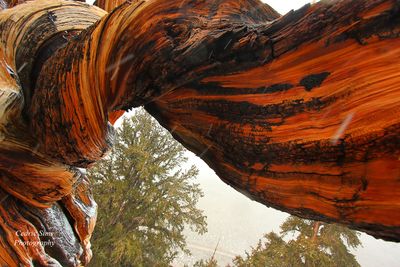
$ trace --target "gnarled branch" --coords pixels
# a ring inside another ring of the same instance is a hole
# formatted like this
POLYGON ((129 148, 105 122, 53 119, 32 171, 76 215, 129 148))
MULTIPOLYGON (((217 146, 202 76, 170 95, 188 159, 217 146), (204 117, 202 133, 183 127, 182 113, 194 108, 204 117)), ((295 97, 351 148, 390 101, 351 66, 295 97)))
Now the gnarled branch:
POLYGON ((226 1, 216 4, 201 2, 149 1, 123 5, 46 62, 39 76, 31 114, 32 128, 46 153, 68 164, 84 166, 100 158, 107 149, 107 112, 143 105, 181 142, 204 159, 224 181, 262 203, 303 216, 328 221, 339 221, 384 238, 396 239, 398 235, 398 194, 390 190, 398 185, 399 167, 399 91, 396 85, 399 63, 399 22, 397 1, 357 1, 326 2, 304 8, 271 22, 278 15, 257 1, 226 1), (53 68, 62 64, 68 71, 53 68), (379 233, 372 230, 378 224, 379 233), (70 107, 74 107, 75 113, 70 112, 70 107), (72 58, 68 63, 63 58, 72 58), (57 78, 49 81, 48 76, 57 78), (59 99, 65 104, 60 107, 59 99))

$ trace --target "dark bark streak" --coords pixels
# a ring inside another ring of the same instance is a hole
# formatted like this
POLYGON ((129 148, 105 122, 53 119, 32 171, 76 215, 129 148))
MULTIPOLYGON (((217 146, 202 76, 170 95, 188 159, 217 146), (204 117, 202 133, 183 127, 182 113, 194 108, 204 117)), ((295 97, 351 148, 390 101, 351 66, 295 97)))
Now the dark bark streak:
POLYGON ((224 121, 235 123, 247 123, 256 125, 263 120, 267 125, 268 123, 267 119, 281 118, 282 122, 278 124, 271 123, 271 125, 281 125, 285 119, 307 111, 319 111, 328 106, 336 101, 336 97, 331 97, 324 100, 317 98, 313 98, 309 101, 305 101, 302 99, 298 99, 290 101, 284 101, 278 104, 262 105, 257 105, 249 102, 243 101, 238 102, 234 101, 220 100, 207 100, 205 101, 193 99, 185 100, 177 100, 169 105, 169 108, 174 109, 187 109, 198 110, 210 115, 214 116, 224 121))
POLYGON ((321 73, 308 75, 301 79, 300 84, 300 85, 305 87, 306 91, 311 91, 312 89, 316 87, 320 87, 322 83, 330 74, 330 72, 323 72, 321 73))
POLYGON ((221 86, 218 82, 209 82, 205 83, 194 83, 188 84, 188 87, 195 89, 198 95, 237 95, 260 94, 270 94, 280 92, 284 92, 294 87, 294 85, 289 83, 280 83, 271 85, 267 85, 263 87, 253 88, 237 88, 221 86))

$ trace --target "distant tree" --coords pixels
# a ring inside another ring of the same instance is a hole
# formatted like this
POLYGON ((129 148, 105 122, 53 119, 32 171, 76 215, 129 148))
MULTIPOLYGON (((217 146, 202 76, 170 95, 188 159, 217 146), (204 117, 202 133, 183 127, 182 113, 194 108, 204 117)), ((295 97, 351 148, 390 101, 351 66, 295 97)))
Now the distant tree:
POLYGON ((89 175, 94 184, 94 194, 99 206, 99 211, 96 230, 92 239, 94 256, 90 266, 168 266, 176 256, 180 249, 187 253, 185 237, 182 232, 186 225, 198 233, 202 234, 206 232, 206 222, 202 211, 196 208, 196 203, 203 194, 198 184, 193 183, 193 178, 197 177, 198 171, 193 165, 187 170, 183 170, 181 165, 188 160, 184 156, 185 149, 177 142, 143 110, 139 110, 130 118, 123 119, 122 125, 117 131, 115 145, 110 154, 91 169, 89 175))
POLYGON ((196 262, 193 266, 194 267, 218 267, 218 263, 216 259, 213 257, 207 260, 204 260, 202 259, 196 262))
POLYGON ((333 266, 358 267, 360 266, 355 257, 349 250, 349 248, 355 248, 361 245, 357 232, 336 224, 329 224, 316 221, 307 220, 292 216, 290 216, 281 226, 280 236, 272 231, 264 236, 266 240, 262 243, 261 239, 257 245, 250 253, 246 252, 246 257, 237 256, 234 260, 234 266, 242 267, 255 266, 259 267, 263 266, 274 267, 318 267, 322 266, 327 267, 333 266))

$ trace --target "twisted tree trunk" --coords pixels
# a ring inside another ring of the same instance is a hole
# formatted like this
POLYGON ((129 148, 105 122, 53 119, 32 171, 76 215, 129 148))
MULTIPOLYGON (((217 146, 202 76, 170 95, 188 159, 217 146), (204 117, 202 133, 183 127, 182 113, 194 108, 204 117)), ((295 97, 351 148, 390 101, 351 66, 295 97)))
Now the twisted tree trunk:
MULTIPOLYGON (((392 0, 328 1, 305 7, 282 17, 269 7, 255 0, 190 1, 156 0, 126 2, 107 15, 101 9, 77 2, 38 0, 1 11, 0 16, 0 131, 0 182, 2 199, 0 211, 0 263, 9 266, 25 265, 70 266, 85 265, 90 259, 90 239, 96 215, 96 205, 90 195, 90 184, 81 170, 101 158, 112 145, 113 131, 111 124, 126 110, 142 105, 184 145, 208 163, 223 181, 259 202, 302 217, 331 222, 338 222, 387 240, 400 240, 400 168, 400 91, 397 86, 400 79, 400 2, 392 0), (51 240, 57 244, 50 247, 42 242, 51 240), (44 236, 43 232, 53 233, 52 237, 44 236), (24 232, 36 234, 22 237, 24 232)), ((121 3, 117 1, 98 1, 98 5, 108 10, 121 3)))

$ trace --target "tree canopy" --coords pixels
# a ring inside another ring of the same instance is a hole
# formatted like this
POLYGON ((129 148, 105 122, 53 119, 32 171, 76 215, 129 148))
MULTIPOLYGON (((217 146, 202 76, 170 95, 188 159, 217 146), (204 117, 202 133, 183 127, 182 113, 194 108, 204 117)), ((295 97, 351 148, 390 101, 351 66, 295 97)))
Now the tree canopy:
POLYGON ((193 166, 184 171, 183 164, 188 160, 184 155, 185 149, 178 143, 164 130, 143 110, 139 110, 130 118, 125 118, 116 133, 116 141, 111 153, 92 168, 89 173, 89 177, 93 180, 95 196, 99 206, 99 213, 96 231, 93 237, 93 249, 94 255, 91 266, 168 266, 176 256, 179 250, 187 251, 185 238, 182 232, 186 226, 201 234, 206 232, 206 222, 202 211, 196 208, 196 203, 203 194, 198 184, 194 183, 193 179, 197 176, 198 170, 193 166))
POLYGON ((316 221, 302 219, 291 215, 281 226, 280 236, 274 232, 270 232, 264 236, 265 240, 259 240, 258 244, 250 252, 246 252, 246 257, 237 256, 234 260, 234 265, 238 267, 254 266, 283 267, 304 267, 333 266, 360 267, 355 257, 351 252, 349 248, 356 248, 362 244, 358 238, 359 233, 348 228, 335 224, 329 224, 316 221))

